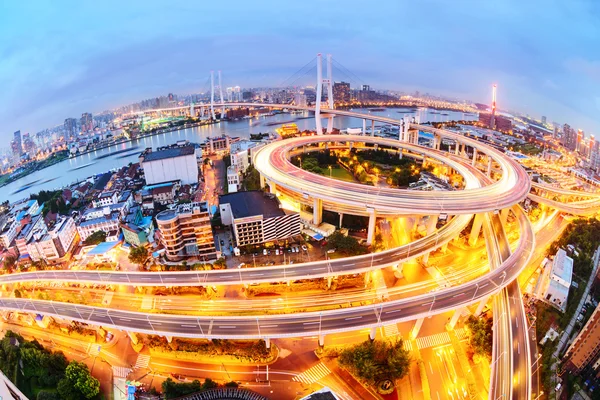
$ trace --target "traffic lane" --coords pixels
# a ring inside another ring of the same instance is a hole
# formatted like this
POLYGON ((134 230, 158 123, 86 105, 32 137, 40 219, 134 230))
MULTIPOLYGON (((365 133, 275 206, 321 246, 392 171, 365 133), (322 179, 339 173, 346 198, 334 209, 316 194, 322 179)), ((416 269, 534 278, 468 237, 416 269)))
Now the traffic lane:
POLYGON ((509 299, 509 307, 511 318, 511 326, 513 341, 512 345, 513 355, 513 372, 514 376, 513 389, 513 398, 530 398, 531 382, 531 365, 528 330, 520 289, 516 281, 510 284, 507 288, 509 299))
POLYGON ((276 282, 284 282, 292 279, 325 277, 329 276, 355 273, 400 263, 433 250, 449 241, 469 223, 471 216, 467 215, 460 215, 434 233, 403 246, 385 251, 367 255, 331 260, 324 260, 298 264, 251 268, 202 271, 156 272, 95 271, 77 270, 40 271, 0 275, 0 283, 32 281, 63 281, 81 282, 95 284, 117 284, 141 286, 202 286, 247 283, 276 282))
POLYGON ((460 305, 467 304, 495 289, 500 287, 490 280, 490 284, 473 285, 466 291, 454 291, 448 294, 434 295, 418 299, 400 301, 400 304, 384 303, 374 306, 364 306, 346 310, 337 310, 318 313, 308 313, 253 317, 198 317, 150 314, 63 303, 49 302, 40 300, 20 299, 0 299, 0 308, 60 316, 98 325, 113 326, 118 329, 126 329, 184 336, 221 337, 233 337, 237 335, 246 335, 256 337, 274 337, 295 334, 306 336, 371 327, 393 322, 427 316, 454 309, 460 305))

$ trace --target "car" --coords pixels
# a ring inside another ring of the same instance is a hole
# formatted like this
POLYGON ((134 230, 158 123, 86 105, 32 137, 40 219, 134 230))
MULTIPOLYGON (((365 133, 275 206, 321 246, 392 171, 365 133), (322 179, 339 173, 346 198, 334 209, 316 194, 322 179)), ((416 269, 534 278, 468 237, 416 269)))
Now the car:
POLYGON ((263 251, 263 255, 265 255, 266 257, 267 253, 267 249, 264 249, 263 251))
POLYGON ((308 249, 306 245, 302 245, 301 247, 303 251, 308 251, 308 249))
POLYGON ((335 253, 336 250, 334 249, 331 249, 327 250, 327 253, 332 254, 330 253, 335 253))
POLYGON ((294 248, 293 246, 293 251, 296 253, 300 252, 299 251, 299 249, 296 245, 294 248))
POLYGON ((276 255, 279 255, 279 249, 276 249, 275 252, 276 255))
POLYGON ((224 244, 224 240, 221 239, 220 242, 221 246, 225 245, 224 244))

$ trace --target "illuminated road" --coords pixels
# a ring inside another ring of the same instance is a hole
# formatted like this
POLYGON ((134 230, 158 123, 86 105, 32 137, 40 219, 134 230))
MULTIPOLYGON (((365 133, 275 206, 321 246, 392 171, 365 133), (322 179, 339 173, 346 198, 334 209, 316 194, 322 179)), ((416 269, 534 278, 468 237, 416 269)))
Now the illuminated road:
POLYGON ((360 273, 404 262, 422 255, 439 247, 458 236, 471 220, 471 215, 461 215, 432 234, 405 245, 390 250, 353 257, 296 264, 249 268, 201 271, 153 272, 135 272, 92 270, 71 270, 41 271, 0 275, 0 284, 33 281, 51 281, 142 286, 203 286, 259 283, 266 282, 284 282, 301 279, 310 279, 360 273))
POLYGON ((498 292, 516 278, 527 264, 534 249, 534 239, 533 232, 525 214, 516 206, 514 210, 520 223, 521 235, 516 251, 498 268, 483 276, 466 283, 417 296, 384 302, 373 305, 354 307, 345 309, 293 314, 224 317, 160 315, 109 309, 64 303, 25 299, 0 299, 0 309, 16 310, 66 318, 92 324, 113 327, 143 333, 198 338, 260 338, 303 337, 350 331, 364 328, 379 327, 391 323, 407 321, 457 309, 476 302, 498 292))

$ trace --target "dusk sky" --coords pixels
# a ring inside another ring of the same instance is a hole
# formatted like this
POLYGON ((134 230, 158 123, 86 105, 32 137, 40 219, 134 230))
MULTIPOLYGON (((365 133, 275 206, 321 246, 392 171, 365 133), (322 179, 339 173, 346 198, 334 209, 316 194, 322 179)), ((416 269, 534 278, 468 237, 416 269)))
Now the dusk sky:
POLYGON ((490 84, 498 83, 498 102, 500 109, 517 111, 584 129, 587 135, 600 132, 600 2, 594 1, 379 1, 233 1, 223 2, 173 1, 103 1, 99 2, 3 1, 0 6, 0 146, 6 148, 14 130, 33 133, 62 123, 66 117, 80 117, 82 112, 97 112, 168 93, 186 94, 202 91, 211 69, 223 71, 224 86, 276 86, 313 58, 317 52, 328 53, 375 89, 415 90, 487 103, 490 99, 490 84))

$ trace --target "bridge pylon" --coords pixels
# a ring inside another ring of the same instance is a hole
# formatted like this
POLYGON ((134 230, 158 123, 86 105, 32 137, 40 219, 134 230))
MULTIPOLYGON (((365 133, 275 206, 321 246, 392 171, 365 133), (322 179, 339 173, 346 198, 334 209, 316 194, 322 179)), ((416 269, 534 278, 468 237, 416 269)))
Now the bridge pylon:
MULTIPOLYGON (((327 77, 323 79, 322 62, 322 57, 321 53, 317 53, 317 88, 315 109, 316 131, 317 135, 322 135, 321 110, 321 102, 323 87, 324 83, 327 85, 328 105, 329 110, 334 108, 333 90, 332 87, 333 83, 331 61, 331 54, 327 54, 326 58, 327 62, 326 72, 327 70, 327 77)), ((333 129, 333 115, 329 114, 328 116, 327 133, 330 134, 333 129)))

